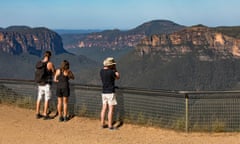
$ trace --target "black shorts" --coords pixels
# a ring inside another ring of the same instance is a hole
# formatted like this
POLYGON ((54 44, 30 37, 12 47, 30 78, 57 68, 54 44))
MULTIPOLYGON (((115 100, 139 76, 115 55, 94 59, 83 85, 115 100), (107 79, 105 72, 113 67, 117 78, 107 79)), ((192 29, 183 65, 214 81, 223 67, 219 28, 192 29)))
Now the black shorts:
POLYGON ((69 97, 70 93, 70 89, 68 88, 57 88, 56 93, 57 96, 60 97, 69 97))

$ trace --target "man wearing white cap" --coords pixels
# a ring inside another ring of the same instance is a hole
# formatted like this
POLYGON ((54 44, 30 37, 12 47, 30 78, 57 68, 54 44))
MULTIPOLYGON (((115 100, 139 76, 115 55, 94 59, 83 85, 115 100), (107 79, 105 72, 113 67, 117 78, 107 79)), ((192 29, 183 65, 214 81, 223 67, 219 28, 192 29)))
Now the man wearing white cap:
POLYGON ((114 106, 118 104, 117 103, 115 93, 115 79, 119 79, 120 77, 120 75, 116 68, 116 63, 114 59, 115 58, 109 57, 105 59, 103 63, 104 67, 100 72, 100 76, 102 81, 102 104, 103 102, 101 113, 101 124, 103 129, 105 126, 105 120, 104 120, 107 108, 108 108, 108 128, 111 130, 116 129, 112 126, 113 120, 112 121, 113 117, 114 106))

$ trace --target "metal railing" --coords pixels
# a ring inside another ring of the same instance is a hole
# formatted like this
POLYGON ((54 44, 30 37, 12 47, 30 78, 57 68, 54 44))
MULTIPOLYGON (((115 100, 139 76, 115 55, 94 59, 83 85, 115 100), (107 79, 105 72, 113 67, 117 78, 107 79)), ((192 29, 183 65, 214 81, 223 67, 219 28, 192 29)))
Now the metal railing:
MULTIPOLYGON (((121 87, 116 90, 118 104, 115 110, 115 120, 118 122, 126 122, 154 126, 159 126, 163 128, 167 128, 185 131, 216 131, 220 132, 225 131, 240 131, 240 91, 179 91, 157 90, 153 90, 133 88, 127 88, 121 87)), ((71 94, 69 98, 69 114, 72 115, 99 118, 101 107, 101 87, 99 86, 75 84, 71 84, 71 94)), ((35 103, 37 92, 37 86, 33 81, 17 80, 2 80, 0 82, 0 103, 5 103, 14 104, 22 107, 31 108, 35 108, 35 103)), ((57 98, 55 95, 55 85, 53 85, 53 96, 50 103, 50 108, 52 111, 56 111, 57 98)))
POLYGON ((240 131, 240 91, 236 90, 234 91, 179 91, 178 93, 184 94, 185 96, 185 107, 186 105, 185 112, 185 131, 193 130, 210 131, 215 131, 219 132, 226 131, 240 131))

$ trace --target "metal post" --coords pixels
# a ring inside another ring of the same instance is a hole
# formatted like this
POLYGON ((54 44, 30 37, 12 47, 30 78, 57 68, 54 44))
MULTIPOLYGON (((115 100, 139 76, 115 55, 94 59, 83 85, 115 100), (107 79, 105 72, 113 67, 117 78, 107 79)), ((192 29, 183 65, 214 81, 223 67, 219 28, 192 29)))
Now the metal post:
POLYGON ((185 94, 185 132, 188 132, 189 125, 188 127, 189 123, 188 125, 189 119, 189 109, 188 105, 189 101, 189 97, 188 94, 185 94))

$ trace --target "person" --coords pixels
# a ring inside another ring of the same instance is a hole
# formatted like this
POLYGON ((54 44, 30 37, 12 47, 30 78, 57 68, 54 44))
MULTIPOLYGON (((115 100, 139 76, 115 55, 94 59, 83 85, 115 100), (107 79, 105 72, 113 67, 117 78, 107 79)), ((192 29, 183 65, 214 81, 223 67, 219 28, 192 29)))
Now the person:
POLYGON ((102 128, 104 128, 106 127, 105 122, 105 115, 108 108, 108 128, 111 130, 115 129, 112 124, 113 124, 113 120, 114 106, 118 104, 117 103, 115 92, 115 81, 116 79, 120 79, 120 75, 116 68, 116 63, 113 57, 109 57, 105 59, 103 63, 104 67, 100 70, 100 75, 102 83, 102 100, 101 119, 101 124, 102 128))
POLYGON ((50 118, 47 112, 48 112, 49 101, 51 97, 52 93, 51 94, 52 78, 55 72, 55 68, 53 63, 51 61, 50 63, 51 53, 50 51, 46 51, 42 60, 41 61, 41 62, 46 64, 45 79, 44 81, 38 84, 38 93, 36 105, 36 118, 38 119, 42 117, 44 118, 44 120, 50 119, 50 118), (41 101, 44 95, 44 97, 45 102, 44 105, 43 115, 40 114, 40 109, 41 101))
POLYGON ((68 109, 68 97, 70 96, 70 92, 69 81, 70 79, 74 79, 74 76, 71 70, 70 69, 70 65, 68 61, 66 60, 64 60, 61 64, 60 69, 58 69, 57 68, 56 73, 54 77, 54 81, 58 84, 57 85, 56 93, 58 97, 58 103, 57 107, 59 116, 59 120, 60 122, 64 121, 68 121, 67 113, 68 109), (63 114, 62 111, 62 105, 63 107, 63 114))

